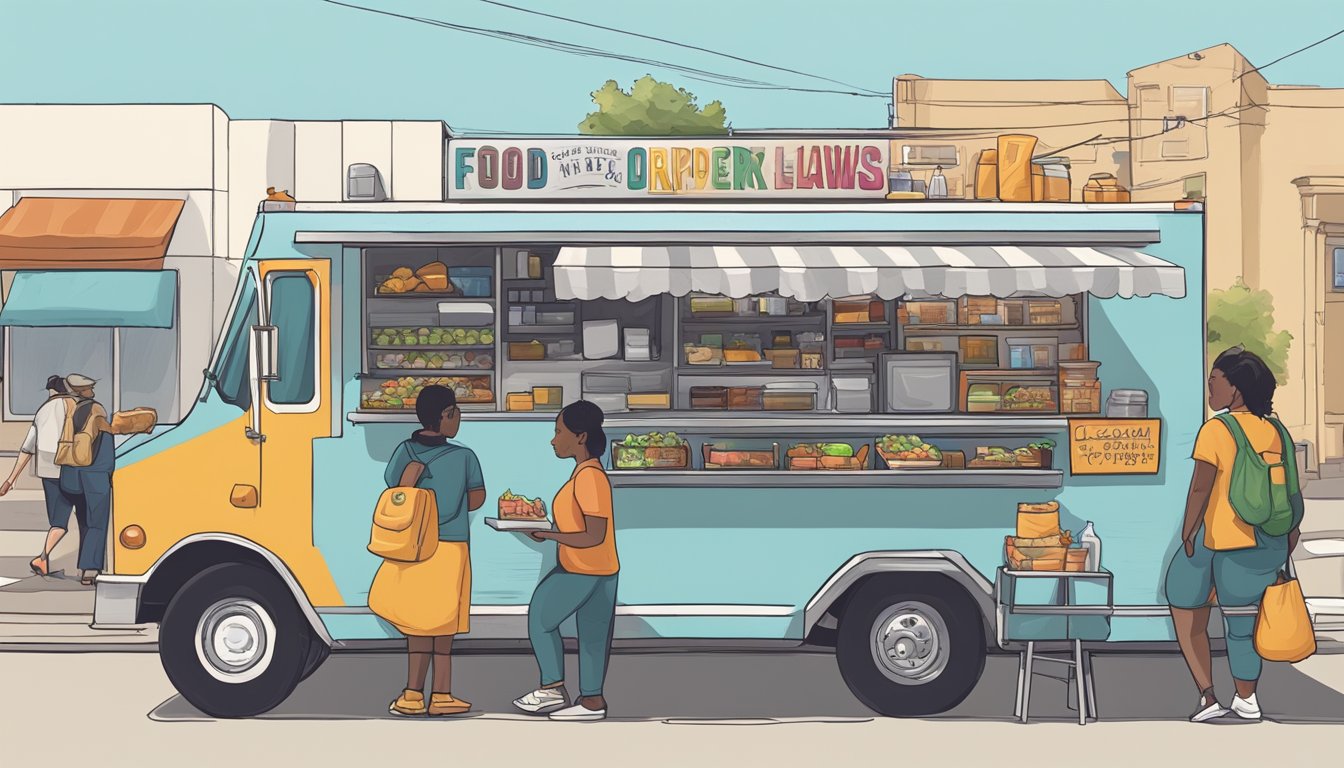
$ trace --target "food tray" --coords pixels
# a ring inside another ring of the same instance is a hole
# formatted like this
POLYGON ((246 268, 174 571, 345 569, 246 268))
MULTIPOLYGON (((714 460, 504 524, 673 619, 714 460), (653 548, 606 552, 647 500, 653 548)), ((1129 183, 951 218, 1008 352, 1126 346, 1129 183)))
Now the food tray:
POLYGON ((503 519, 495 517, 489 517, 485 519, 485 524, 495 530, 506 531, 547 531, 552 529, 552 522, 548 519, 531 520, 503 519))
POLYGON ((688 445, 670 446, 627 446, 622 442, 613 441, 611 445, 613 468, 619 470, 665 470, 690 469, 690 451, 688 445), (637 465, 632 457, 640 456, 644 461, 637 465))
POLYGON ((943 465, 943 461, 930 459, 926 460, 905 460, 890 458, 888 453, 878 451, 887 469, 896 470, 924 470, 941 468, 943 465))
POLYGON ((729 471, 738 470, 777 470, 780 466, 780 453, 778 443, 773 443, 770 450, 758 449, 747 450, 731 449, 718 449, 711 444, 706 443, 702 447, 704 462, 704 469, 729 471), (732 464, 724 465, 713 463, 710 459, 711 455, 720 450, 728 452, 754 455, 764 460, 768 456, 770 464, 744 465, 732 464))
POLYGON ((868 457, 871 450, 871 446, 864 444, 859 447, 854 456, 848 457, 829 456, 813 457, 786 457, 787 469, 791 471, 860 471, 868 468, 868 457))

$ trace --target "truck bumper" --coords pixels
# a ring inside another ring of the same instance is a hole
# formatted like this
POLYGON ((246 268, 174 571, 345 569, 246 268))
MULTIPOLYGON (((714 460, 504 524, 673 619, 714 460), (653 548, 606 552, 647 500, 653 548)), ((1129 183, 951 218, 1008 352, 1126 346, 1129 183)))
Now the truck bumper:
POLYGON ((143 582, 140 577, 123 577, 102 575, 98 577, 95 583, 95 594, 94 617, 92 627, 96 629, 115 629, 136 626, 138 609, 143 582))

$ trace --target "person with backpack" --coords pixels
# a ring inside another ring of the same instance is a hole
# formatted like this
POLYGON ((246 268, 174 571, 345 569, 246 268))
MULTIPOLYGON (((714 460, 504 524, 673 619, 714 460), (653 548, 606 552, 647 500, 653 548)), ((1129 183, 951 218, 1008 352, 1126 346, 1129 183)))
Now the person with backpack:
MULTIPOLYGON (((483 507, 487 495, 481 467, 473 450, 451 440, 459 431, 462 416, 453 390, 433 384, 420 391, 414 407, 422 427, 397 447, 384 473, 392 505, 405 503, 409 488, 431 490, 438 523, 430 522, 429 535, 438 535, 428 548, 411 543, 410 550, 433 550, 424 560, 413 554, 390 557, 406 546, 396 540, 399 526, 380 527, 381 518, 376 512, 370 550, 388 553, 370 588, 368 600, 371 611, 406 635, 408 647, 408 675, 405 689, 388 707, 395 716, 445 716, 466 713, 472 705, 451 693, 451 649, 454 635, 469 631, 471 588, 468 512, 483 507), (427 704, 423 692, 432 663, 433 673, 430 698, 427 704)), ((411 530, 416 526, 404 524, 400 528, 411 530)))
POLYGON ((81 537, 78 564, 81 571, 80 583, 90 587, 105 566, 108 527, 110 523, 112 492, 112 478, 115 467, 115 447, 106 410, 95 399, 96 380, 80 374, 71 374, 65 378, 66 389, 73 395, 55 459, 60 466, 59 488, 72 502, 81 537))
POLYGON ((1177 638, 1201 698, 1190 720, 1197 723, 1226 718, 1255 722, 1263 717, 1255 694, 1263 663, 1253 643, 1256 615, 1225 615, 1227 655, 1236 690, 1229 709, 1222 706, 1214 693, 1208 626, 1213 599, 1222 607, 1255 607, 1284 570, 1298 539, 1303 510, 1293 442, 1285 427, 1272 415, 1275 378, 1261 358, 1236 346, 1218 356, 1208 377, 1209 407, 1221 412, 1199 430, 1193 451, 1195 467, 1186 505, 1180 545, 1166 573, 1165 587, 1177 638))
POLYGON ((50 556, 67 531, 74 505, 69 497, 60 490, 61 468, 55 463, 58 446, 69 405, 73 401, 62 376, 52 375, 47 380, 48 399, 37 409, 10 476, 0 486, 0 496, 7 495, 32 460, 36 457, 35 472, 42 484, 49 528, 42 552, 30 561, 30 571, 39 576, 51 575, 50 556))

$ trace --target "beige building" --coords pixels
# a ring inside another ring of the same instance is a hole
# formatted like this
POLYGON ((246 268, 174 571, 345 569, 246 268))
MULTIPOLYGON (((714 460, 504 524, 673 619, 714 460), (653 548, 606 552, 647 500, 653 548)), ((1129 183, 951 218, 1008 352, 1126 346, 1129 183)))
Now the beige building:
POLYGON ((1204 200, 1207 207, 1208 290, 1229 288, 1238 278, 1274 296, 1276 328, 1292 334, 1286 381, 1276 399, 1276 408, 1297 439, 1311 445, 1310 463, 1344 461, 1344 277, 1344 148, 1329 139, 1344 119, 1344 90, 1269 83, 1234 47, 1222 45, 1130 71, 1126 98, 1105 81, 953 81, 903 75, 894 79, 896 129, 905 135, 893 140, 892 163, 925 180, 940 163, 952 197, 974 198, 975 161, 980 151, 994 147, 999 133, 1025 133, 1040 138, 1036 156, 1068 157, 1074 201, 1082 201, 1081 188, 1092 174, 1113 174, 1138 201, 1204 200))
MULTIPOLYGON (((81 372, 100 379, 98 395, 108 405, 155 406, 163 423, 176 422, 192 405, 233 292, 259 204, 272 186, 308 203, 350 200, 346 174, 353 163, 374 166, 388 201, 443 201, 447 130, 437 121, 334 121, 232 120, 217 106, 205 105, 0 105, 0 216, 31 203, 26 220, 41 223, 46 211, 32 209, 51 198, 164 200, 181 202, 165 243, 152 257, 175 276, 177 292, 171 329, 77 328, 4 328, 0 393, 0 455, 13 456, 42 397, 47 374, 81 372)), ((34 249, 28 257, 21 236, 0 235, 0 302, 8 300, 16 271, 43 269, 42 254, 34 249)), ((63 231, 60 236, 82 238, 81 248, 115 247, 118 237, 129 238, 110 217, 83 232, 63 231)))

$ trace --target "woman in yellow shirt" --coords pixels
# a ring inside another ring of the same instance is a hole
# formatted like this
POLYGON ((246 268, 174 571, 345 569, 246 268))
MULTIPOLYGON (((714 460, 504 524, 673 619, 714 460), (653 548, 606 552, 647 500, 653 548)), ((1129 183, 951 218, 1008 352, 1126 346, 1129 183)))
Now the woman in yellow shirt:
POLYGON ((552 720, 589 721, 605 719, 607 708, 603 688, 612 635, 619 568, 615 538, 611 486, 600 461, 606 447, 602 409, 589 401, 578 401, 564 408, 555 422, 554 452, 558 458, 573 458, 577 467, 554 499, 555 530, 531 533, 536 541, 555 541, 558 545, 558 566, 543 578, 535 590, 528 609, 529 636, 540 671, 540 688, 515 700, 515 707, 532 714, 549 713, 552 720), (560 625, 573 615, 576 619, 579 650, 580 698, 571 706, 564 682, 564 659, 560 625))
MULTIPOLYGON (((1230 716, 1251 722, 1262 718, 1255 692, 1263 663, 1253 647, 1254 615, 1225 616, 1227 653, 1236 692, 1230 709, 1222 707, 1214 693, 1208 627, 1213 598, 1223 607, 1255 607, 1286 564, 1299 535, 1300 518, 1294 520, 1294 528, 1285 536, 1270 536, 1241 520, 1231 504, 1230 487, 1233 464, 1237 455, 1237 443, 1228 426, 1217 418, 1207 421, 1199 431, 1193 451, 1195 468, 1188 496, 1182 533, 1182 550, 1176 553, 1166 574, 1166 593, 1179 643, 1200 692, 1200 704, 1190 718, 1195 723, 1230 716)), ((1271 463, 1294 460, 1292 444, 1284 444, 1271 416, 1275 379, 1261 358, 1235 346, 1215 359, 1208 381, 1210 407, 1229 412, 1244 432, 1251 448, 1271 463)))

